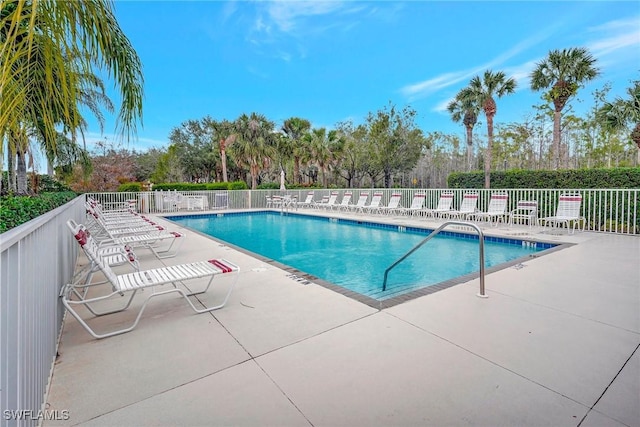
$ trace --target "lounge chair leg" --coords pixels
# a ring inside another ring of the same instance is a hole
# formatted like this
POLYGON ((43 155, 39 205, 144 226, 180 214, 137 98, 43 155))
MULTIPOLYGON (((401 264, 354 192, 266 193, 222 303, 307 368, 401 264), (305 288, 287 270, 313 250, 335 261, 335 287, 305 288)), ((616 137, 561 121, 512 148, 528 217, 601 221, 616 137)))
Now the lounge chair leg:
MULTIPOLYGON (((81 298, 77 301, 72 300, 64 296, 63 298, 63 302, 65 306, 72 305, 82 305, 86 307, 93 315, 97 317, 111 314, 120 312, 126 310, 130 306, 133 299, 138 290, 134 290, 131 294, 126 303, 123 307, 103 312, 95 310, 90 304, 96 302, 106 300, 110 298, 115 295, 123 295, 119 292, 113 292, 109 294, 104 296, 87 299, 81 298)), ((70 292, 74 293, 76 296, 81 297, 75 289, 71 289, 70 292)))

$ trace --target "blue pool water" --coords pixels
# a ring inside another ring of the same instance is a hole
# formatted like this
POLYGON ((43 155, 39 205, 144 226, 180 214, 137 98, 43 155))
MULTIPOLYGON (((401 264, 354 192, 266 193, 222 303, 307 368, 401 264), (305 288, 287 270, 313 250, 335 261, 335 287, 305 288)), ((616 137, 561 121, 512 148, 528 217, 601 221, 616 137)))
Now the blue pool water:
MULTIPOLYGON (((249 213, 239 213, 168 217, 174 222, 308 273, 324 280, 378 300, 383 300, 416 289, 446 281, 460 276, 479 271, 479 248, 477 236, 472 236, 461 233, 442 232, 390 272, 386 292, 381 292, 385 269, 426 237, 430 230, 407 227, 400 232, 397 225, 387 225, 294 214, 282 214, 278 212, 253 212, 249 213)), ((531 244, 518 240, 485 238, 485 267, 491 267, 550 248, 552 244, 541 243, 531 244)))

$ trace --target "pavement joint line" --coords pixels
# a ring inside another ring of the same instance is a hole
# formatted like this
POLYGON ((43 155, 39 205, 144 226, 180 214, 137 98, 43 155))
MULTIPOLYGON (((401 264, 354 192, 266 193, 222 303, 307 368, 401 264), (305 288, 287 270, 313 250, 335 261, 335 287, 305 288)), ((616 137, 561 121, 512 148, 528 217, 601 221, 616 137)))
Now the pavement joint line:
POLYGON ((350 324, 380 313, 380 311, 376 311, 351 320, 318 332, 308 336, 295 341, 289 343, 280 347, 275 348, 255 356, 248 352, 247 352, 253 359, 261 357, 272 353, 292 346, 316 337, 350 324))
POLYGON ((584 416, 577 425, 577 427, 580 427, 591 411, 595 411, 607 417, 609 417, 623 424, 623 422, 618 420, 611 415, 607 414, 603 414, 599 411, 594 409, 598 403, 604 396, 610 387, 623 370, 630 360, 640 347, 640 342, 636 347, 631 353, 627 360, 623 364, 619 371, 614 376, 610 383, 606 386, 602 393, 596 400, 584 416))
POLYGON ((553 311, 571 316, 580 319, 589 321, 610 327, 631 333, 640 336, 640 332, 638 331, 629 329, 587 317, 574 313, 567 311, 554 307, 531 301, 527 299, 521 298, 502 292, 492 289, 491 292, 498 294, 505 297, 511 298, 515 300, 521 301, 532 305, 545 308, 553 311))
POLYGON ((291 404, 300 414, 307 422, 311 426, 315 426, 311 421, 295 402, 280 386, 264 369, 254 357, 252 360, 256 365, 273 384, 281 393, 291 404))
POLYGON ((569 400, 583 407, 588 411, 589 410, 589 406, 570 397, 562 393, 542 384, 515 371, 499 364, 496 362, 470 350, 465 347, 439 335, 433 332, 423 328, 409 321, 391 313, 386 313, 401 321, 437 338, 454 346, 495 366, 519 377, 551 392, 569 400))

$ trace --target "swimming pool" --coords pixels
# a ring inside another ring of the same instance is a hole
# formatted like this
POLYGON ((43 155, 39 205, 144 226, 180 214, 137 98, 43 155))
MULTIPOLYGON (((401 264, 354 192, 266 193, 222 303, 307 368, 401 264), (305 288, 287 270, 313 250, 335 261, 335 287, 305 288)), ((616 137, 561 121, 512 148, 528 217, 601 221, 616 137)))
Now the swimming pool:
MULTIPOLYGON (((426 237, 432 231, 427 229, 369 222, 272 211, 249 212, 166 217, 170 220, 238 247, 286 265, 357 293, 380 301, 479 271, 478 250, 478 239, 476 235, 443 231, 390 272, 386 291, 381 291, 385 269, 426 237)), ((531 255, 555 246, 553 244, 485 236, 485 266, 491 267, 531 255)))

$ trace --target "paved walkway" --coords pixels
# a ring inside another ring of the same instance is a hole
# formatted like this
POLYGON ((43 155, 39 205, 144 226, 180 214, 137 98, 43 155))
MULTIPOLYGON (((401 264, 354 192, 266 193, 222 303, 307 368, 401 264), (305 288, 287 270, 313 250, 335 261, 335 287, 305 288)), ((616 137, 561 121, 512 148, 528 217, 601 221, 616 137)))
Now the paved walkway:
MULTIPOLYGON (((48 398, 48 409, 69 410, 70 421, 45 422, 44 426, 63 425, 141 426, 145 425, 234 426, 640 426, 640 237, 585 233, 565 237, 540 233, 541 229, 486 227, 485 232, 511 235, 522 233, 547 240, 568 241, 576 245, 486 276, 488 299, 478 298, 478 279, 380 311, 315 284, 305 285, 290 278, 286 271, 187 230, 187 240, 178 257, 164 261, 169 264, 224 257, 242 266, 239 281, 226 307, 210 314, 195 315, 185 302, 174 295, 152 301, 135 331, 102 340, 92 339, 71 316, 67 316, 48 398)), ((124 313, 90 320, 99 331, 132 322, 133 309, 124 313)), ((215 278, 216 287, 201 299, 212 304, 225 293, 228 277, 215 278)), ((161 265, 158 260, 139 249, 143 269, 161 265)), ((425 223, 422 219, 390 218, 394 223, 425 223)))

